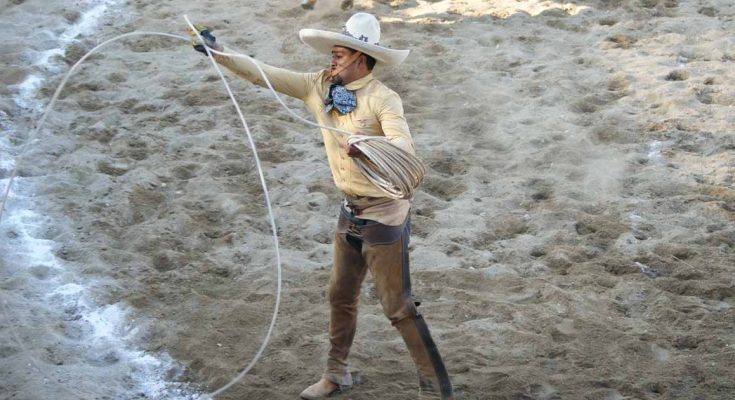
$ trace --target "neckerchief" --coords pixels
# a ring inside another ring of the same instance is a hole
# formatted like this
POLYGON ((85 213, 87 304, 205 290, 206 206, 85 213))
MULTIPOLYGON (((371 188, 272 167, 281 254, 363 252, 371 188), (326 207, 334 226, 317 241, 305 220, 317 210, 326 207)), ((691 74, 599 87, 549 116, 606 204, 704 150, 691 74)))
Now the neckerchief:
POLYGON ((332 108, 336 108, 341 114, 346 114, 352 111, 356 108, 357 102, 355 92, 347 89, 344 85, 340 85, 332 84, 329 89, 328 97, 325 101, 325 112, 329 112, 332 108))

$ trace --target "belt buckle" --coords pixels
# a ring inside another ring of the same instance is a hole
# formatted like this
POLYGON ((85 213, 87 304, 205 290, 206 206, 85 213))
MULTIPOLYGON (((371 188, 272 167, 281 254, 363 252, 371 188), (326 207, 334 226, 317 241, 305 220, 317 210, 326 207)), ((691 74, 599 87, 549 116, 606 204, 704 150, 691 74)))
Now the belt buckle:
POLYGON ((362 210, 358 208, 353 204, 349 202, 345 202, 345 207, 355 216, 360 215, 362 210))

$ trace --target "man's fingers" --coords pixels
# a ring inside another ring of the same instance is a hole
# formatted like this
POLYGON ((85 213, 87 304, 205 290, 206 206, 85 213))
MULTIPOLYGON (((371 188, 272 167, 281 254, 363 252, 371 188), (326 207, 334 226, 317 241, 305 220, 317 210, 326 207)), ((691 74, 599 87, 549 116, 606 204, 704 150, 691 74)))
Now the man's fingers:
POLYGON ((202 53, 206 55, 207 53, 207 52, 204 45, 200 44, 197 44, 193 45, 194 50, 195 50, 202 53))
POLYGON ((192 40, 191 44, 195 50, 204 54, 207 54, 207 50, 205 46, 213 49, 218 50, 222 48, 216 42, 216 38, 211 32, 209 28, 200 24, 194 25, 194 29, 189 28, 187 31, 192 40))
POLYGON ((348 146, 347 151, 348 156, 353 157, 358 157, 362 155, 362 153, 359 148, 357 148, 354 144, 348 146))

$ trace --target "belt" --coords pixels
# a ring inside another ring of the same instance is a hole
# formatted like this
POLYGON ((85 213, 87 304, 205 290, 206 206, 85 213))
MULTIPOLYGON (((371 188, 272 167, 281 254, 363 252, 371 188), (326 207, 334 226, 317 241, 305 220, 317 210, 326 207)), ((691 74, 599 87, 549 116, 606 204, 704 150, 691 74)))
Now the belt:
POLYGON ((345 234, 363 241, 371 245, 390 244, 401 238, 401 234, 405 231, 408 236, 410 232, 407 224, 394 226, 383 225, 376 221, 358 218, 345 207, 342 206, 339 221, 338 219, 337 233, 341 234, 345 234))
POLYGON ((341 209, 342 215, 353 225, 366 225, 377 222, 370 220, 357 218, 356 216, 361 214, 362 210, 347 202, 341 209))
MULTIPOLYGON (((361 209, 357 207, 353 204, 346 200, 344 206, 343 204, 343 209, 347 212, 349 216, 353 217, 362 214, 363 209, 361 209)), ((361 219, 355 219, 359 221, 361 219)))
POLYGON ((363 212, 365 208, 361 208, 354 204, 355 201, 364 201, 369 203, 374 200, 380 199, 379 197, 359 196, 353 196, 345 195, 344 202, 344 207, 348 209, 353 215, 359 215, 363 212))

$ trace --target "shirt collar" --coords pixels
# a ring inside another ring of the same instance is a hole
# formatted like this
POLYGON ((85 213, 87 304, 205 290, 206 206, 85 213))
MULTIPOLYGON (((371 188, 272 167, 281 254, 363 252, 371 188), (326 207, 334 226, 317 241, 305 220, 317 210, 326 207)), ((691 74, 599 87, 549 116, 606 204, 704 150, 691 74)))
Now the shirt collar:
POLYGON ((365 76, 346 85, 345 86, 346 89, 354 91, 360 89, 366 85, 372 80, 373 80, 373 76, 371 72, 365 76))

